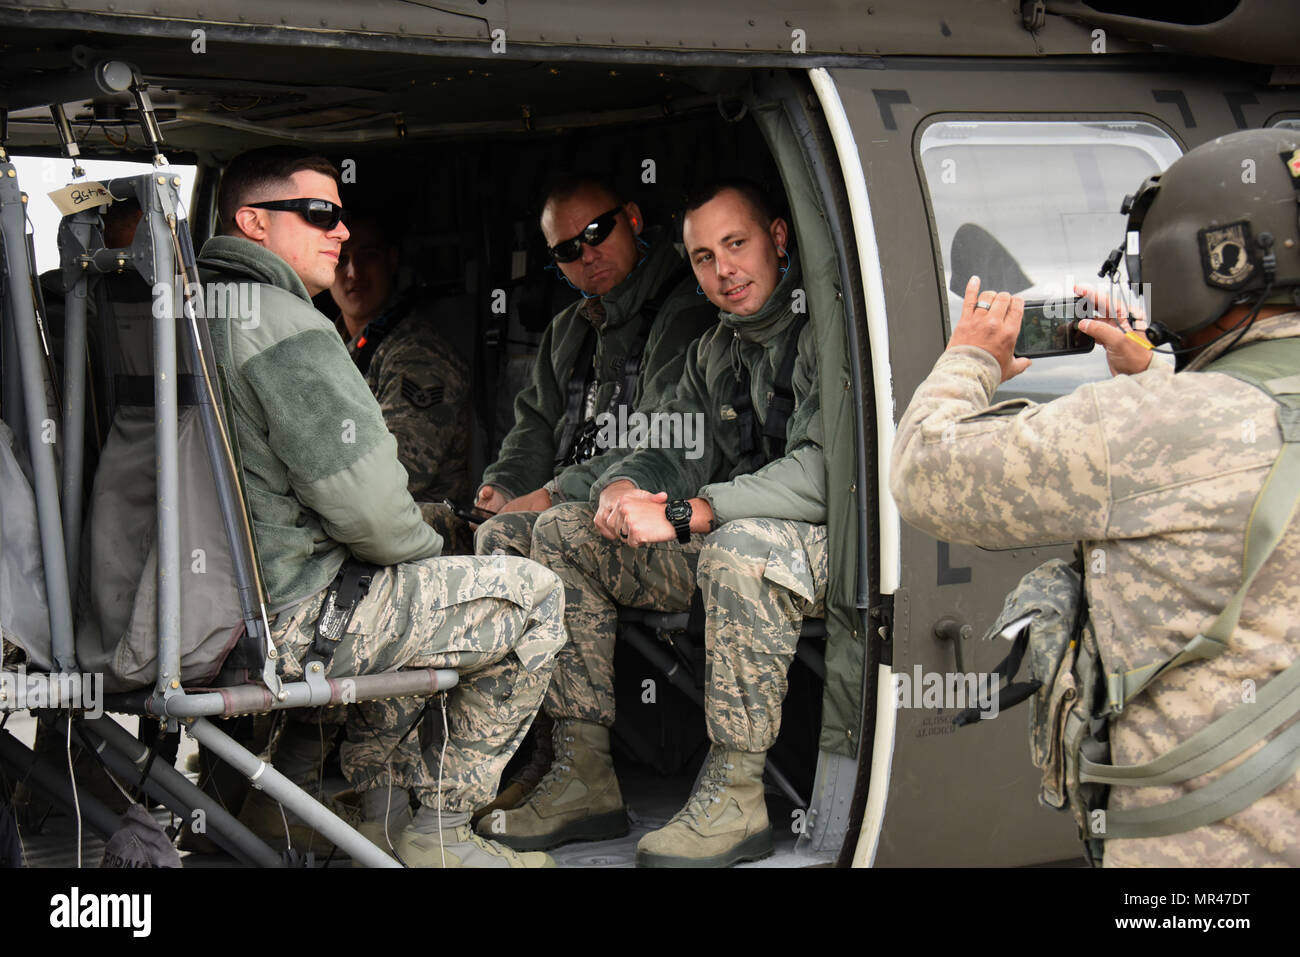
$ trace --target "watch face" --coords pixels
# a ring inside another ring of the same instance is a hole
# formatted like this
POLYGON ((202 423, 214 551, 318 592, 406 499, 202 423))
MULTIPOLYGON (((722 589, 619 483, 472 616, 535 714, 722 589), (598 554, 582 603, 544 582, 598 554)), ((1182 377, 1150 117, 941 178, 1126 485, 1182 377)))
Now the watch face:
POLYGON ((666 507, 666 516, 669 521, 674 523, 690 519, 692 512, 689 502, 685 501, 676 501, 669 503, 666 507))

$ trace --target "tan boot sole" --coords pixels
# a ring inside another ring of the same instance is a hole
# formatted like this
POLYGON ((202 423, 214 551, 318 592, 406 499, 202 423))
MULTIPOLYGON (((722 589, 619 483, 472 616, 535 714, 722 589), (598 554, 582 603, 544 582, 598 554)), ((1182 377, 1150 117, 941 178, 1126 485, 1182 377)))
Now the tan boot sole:
POLYGON ((636 867, 655 868, 721 868, 744 862, 761 860, 771 856, 774 852, 774 848, 771 828, 769 827, 741 841, 736 847, 720 854, 701 858, 693 858, 664 855, 638 850, 636 860, 636 867))
POLYGON ((625 836, 629 831, 626 808, 589 816, 572 822, 546 834, 520 836, 493 833, 481 835, 517 851, 544 851, 572 842, 609 840, 625 836))

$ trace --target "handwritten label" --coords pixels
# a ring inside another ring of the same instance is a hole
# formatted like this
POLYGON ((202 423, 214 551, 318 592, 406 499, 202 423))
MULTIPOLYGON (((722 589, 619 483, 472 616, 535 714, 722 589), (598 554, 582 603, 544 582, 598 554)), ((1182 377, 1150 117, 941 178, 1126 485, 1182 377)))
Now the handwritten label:
POLYGON ((114 200, 106 187, 96 182, 84 182, 71 184, 48 194, 62 215, 66 216, 84 209, 89 209, 110 204, 114 200))

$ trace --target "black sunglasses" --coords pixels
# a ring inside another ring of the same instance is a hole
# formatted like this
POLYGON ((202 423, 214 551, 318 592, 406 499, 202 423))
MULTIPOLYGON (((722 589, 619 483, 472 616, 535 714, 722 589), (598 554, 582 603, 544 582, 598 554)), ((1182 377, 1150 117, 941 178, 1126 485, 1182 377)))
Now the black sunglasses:
POLYGON ((310 224, 328 231, 336 228, 346 215, 343 207, 323 199, 302 198, 304 199, 283 200, 246 204, 248 207, 297 212, 310 224))
POLYGON ((550 254, 557 263, 568 263, 577 260, 581 255, 581 244, 585 243, 593 247, 601 244, 612 232, 615 226, 618 213, 622 211, 622 206, 616 206, 598 217, 586 226, 578 235, 549 247, 550 254))

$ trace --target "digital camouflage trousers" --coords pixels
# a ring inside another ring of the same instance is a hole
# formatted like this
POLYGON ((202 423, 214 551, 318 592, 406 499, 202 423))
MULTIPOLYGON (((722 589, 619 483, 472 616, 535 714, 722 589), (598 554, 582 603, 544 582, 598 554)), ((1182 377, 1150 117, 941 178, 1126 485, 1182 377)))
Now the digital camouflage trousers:
POLYGON ((532 558, 557 573, 565 589, 565 626, 570 638, 560 652, 545 704, 548 715, 612 724, 615 716, 613 658, 619 605, 670 612, 688 611, 696 585, 702 590, 706 614, 706 719, 709 739, 727 748, 752 752, 768 751, 778 735, 783 701, 803 619, 822 616, 829 570, 826 527, 775 519, 737 519, 684 545, 674 541, 635 548, 607 540, 594 529, 592 507, 572 502, 547 510, 534 525, 532 558))
MULTIPOLYGON (((471 811, 493 800, 502 771, 526 734, 540 705, 563 640, 563 592, 553 574, 524 558, 436 557, 380 569, 335 649, 328 673, 333 678, 409 668, 447 668, 459 671, 460 683, 448 692, 446 702, 447 735, 439 752, 442 762, 441 778, 425 764, 413 732, 402 742, 423 703, 412 698, 361 702, 349 708, 340 754, 344 775, 360 792, 391 783, 396 787, 411 787, 421 804, 450 811, 471 811)), ((290 678, 298 675, 325 596, 322 592, 277 617, 272 633, 290 678)))

